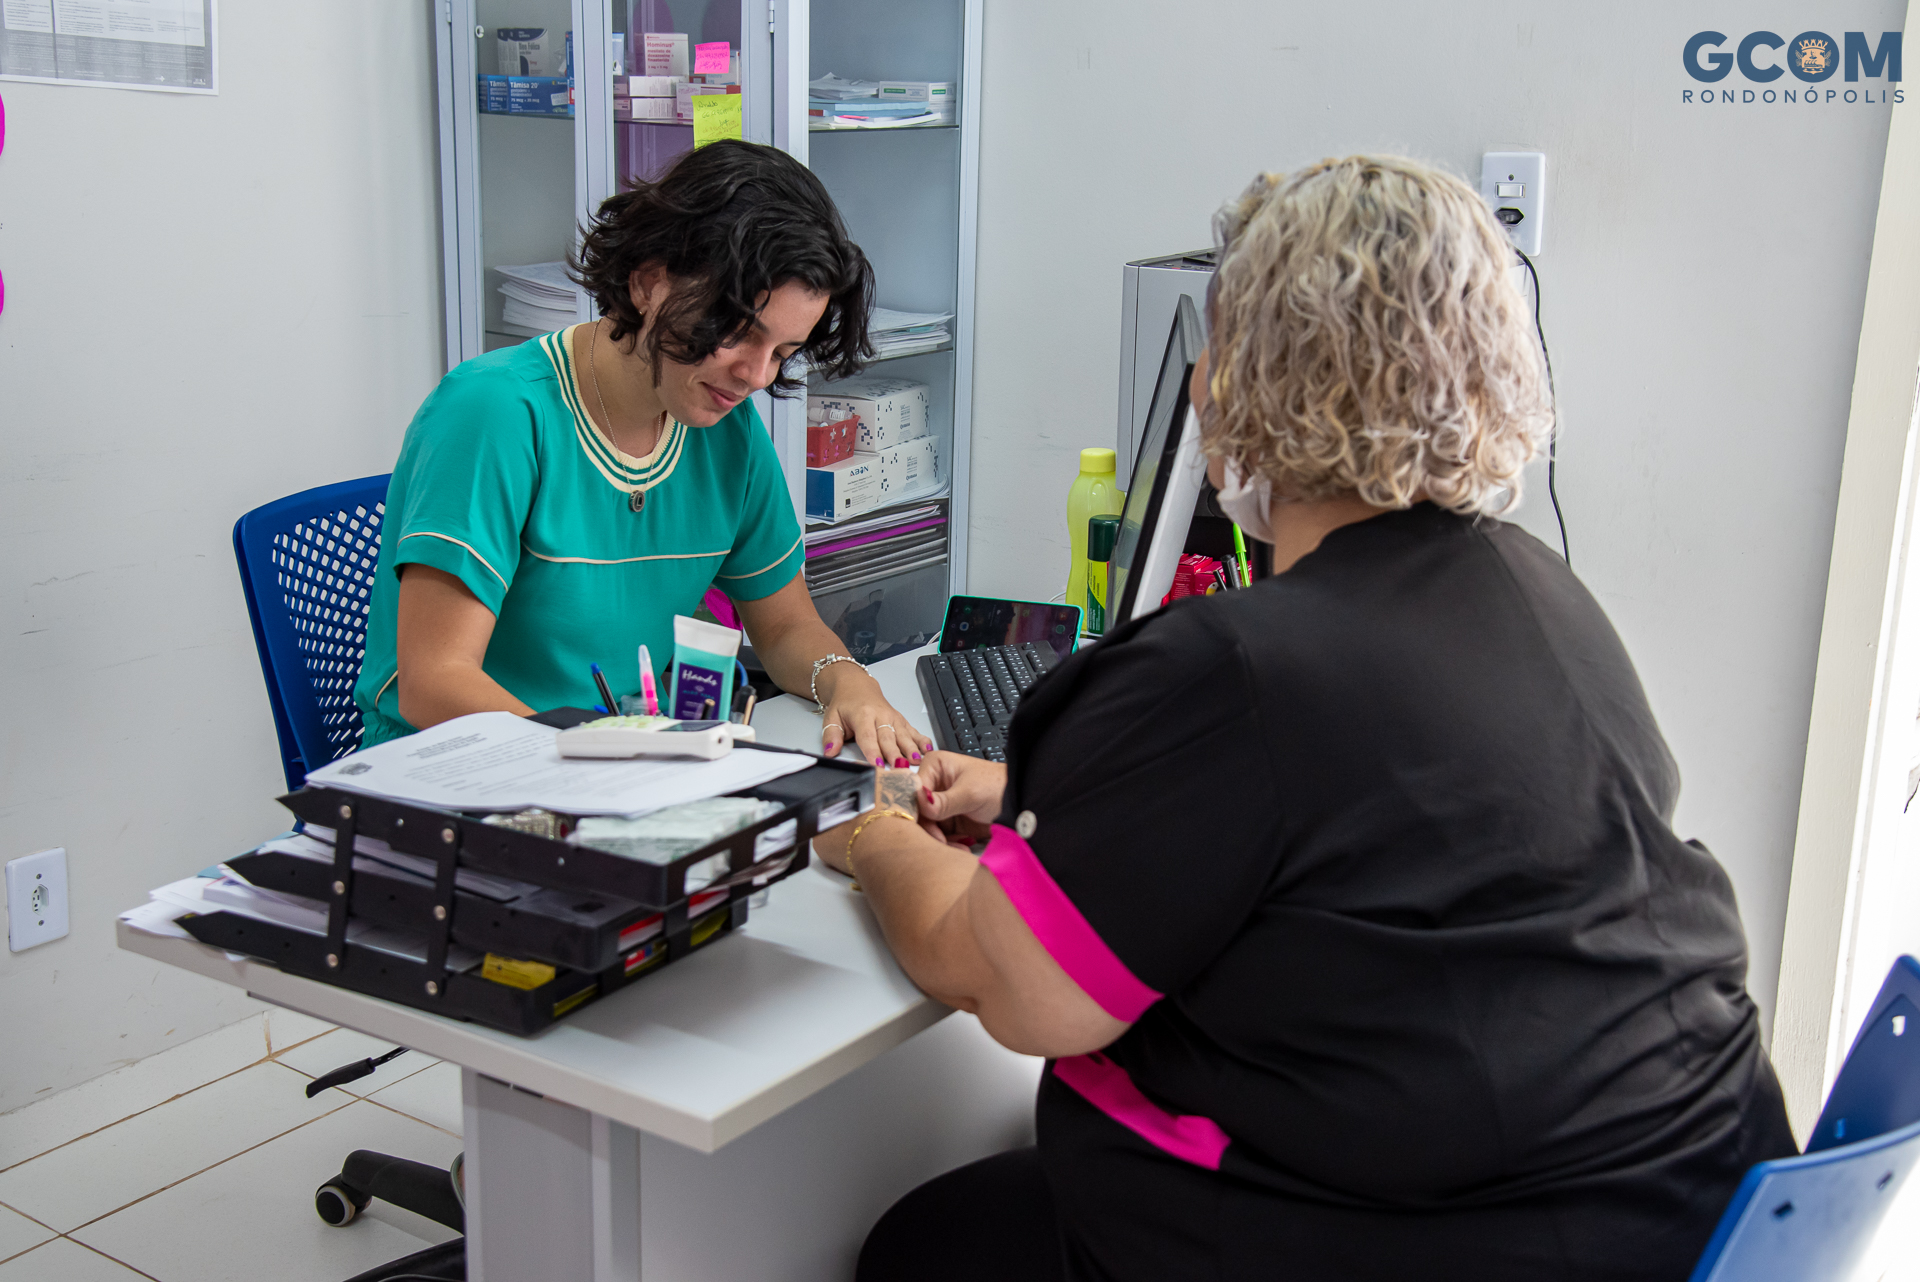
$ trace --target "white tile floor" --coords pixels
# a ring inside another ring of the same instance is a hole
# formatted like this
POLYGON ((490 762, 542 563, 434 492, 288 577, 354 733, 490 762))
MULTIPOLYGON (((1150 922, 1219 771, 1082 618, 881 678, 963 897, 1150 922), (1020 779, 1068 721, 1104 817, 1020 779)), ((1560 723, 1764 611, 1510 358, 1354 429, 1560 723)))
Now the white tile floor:
MULTIPOLYGON (((366 1148, 445 1166, 460 1148, 460 1088, 457 1068, 411 1051, 367 1078, 307 1101, 304 1083, 346 1062, 386 1052, 388 1044, 290 1012, 274 1009, 0 1117, 0 1282, 258 1282, 336 1282, 455 1235, 439 1225, 377 1201, 350 1226, 333 1230, 314 1215, 311 1193, 353 1149, 366 1148)), ((1920 1180, 1910 1178, 1855 1282, 1920 1282, 1920 1180)))
POLYGON ((328 1228, 313 1212, 312 1192, 353 1149, 365 1148, 444 1166, 460 1148, 459 1074, 456 1068, 411 1051, 366 1078, 308 1100, 303 1089, 312 1078, 347 1062, 385 1052, 391 1045, 287 1011, 272 1010, 76 1087, 0 1116, 0 1282, 252 1282, 266 1275, 283 1282, 335 1282, 455 1235, 442 1226, 379 1202, 345 1229, 328 1228))

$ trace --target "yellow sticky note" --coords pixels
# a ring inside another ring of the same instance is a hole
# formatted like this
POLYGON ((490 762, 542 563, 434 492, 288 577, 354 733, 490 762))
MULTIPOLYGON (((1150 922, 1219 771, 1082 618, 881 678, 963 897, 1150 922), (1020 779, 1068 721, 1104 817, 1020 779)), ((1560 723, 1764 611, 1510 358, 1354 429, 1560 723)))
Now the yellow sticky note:
POLYGON ((743 96, 739 94, 705 94, 694 96, 691 101, 695 144, 696 148, 721 139, 740 139, 744 137, 742 112, 743 96))

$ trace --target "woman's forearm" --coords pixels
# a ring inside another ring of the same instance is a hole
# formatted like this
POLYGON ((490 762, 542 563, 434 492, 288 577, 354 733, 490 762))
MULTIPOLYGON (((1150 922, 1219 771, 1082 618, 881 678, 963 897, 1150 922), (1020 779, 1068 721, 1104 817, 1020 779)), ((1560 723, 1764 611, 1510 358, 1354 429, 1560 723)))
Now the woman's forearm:
POLYGON ((975 1013, 988 975, 968 921, 968 890, 979 862, 970 854, 939 841, 919 827, 897 819, 880 819, 863 829, 854 852, 853 872, 870 901, 889 946, 907 974, 922 991, 948 1005, 975 1013))
POLYGON ((524 716, 536 711, 515 697, 478 667, 467 664, 424 664, 418 671, 402 665, 397 684, 400 715, 416 729, 424 729, 455 717, 481 711, 505 711, 524 716))

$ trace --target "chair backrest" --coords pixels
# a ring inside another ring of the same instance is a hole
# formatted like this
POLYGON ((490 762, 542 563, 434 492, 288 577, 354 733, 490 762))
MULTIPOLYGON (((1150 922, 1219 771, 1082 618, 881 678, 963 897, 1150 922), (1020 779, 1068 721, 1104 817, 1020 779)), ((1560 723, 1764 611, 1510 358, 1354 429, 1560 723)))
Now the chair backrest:
POLYGON ((289 791, 299 789, 309 771, 358 748, 363 724, 352 694, 364 658, 366 623, 379 548, 389 474, 310 489, 272 502, 243 515, 234 525, 234 547, 273 715, 289 791))
POLYGON ((1845 1282, 1872 1244, 1875 1232, 1920 1156, 1920 1122, 1864 1141, 1801 1156, 1760 1163, 1746 1174, 1691 1276, 1690 1282, 1845 1282))
POLYGON ((1807 1152, 1812 1153, 1876 1136, 1920 1121, 1920 963, 1909 955, 1897 959, 1878 993, 1838 1075, 1808 1143, 1807 1152))

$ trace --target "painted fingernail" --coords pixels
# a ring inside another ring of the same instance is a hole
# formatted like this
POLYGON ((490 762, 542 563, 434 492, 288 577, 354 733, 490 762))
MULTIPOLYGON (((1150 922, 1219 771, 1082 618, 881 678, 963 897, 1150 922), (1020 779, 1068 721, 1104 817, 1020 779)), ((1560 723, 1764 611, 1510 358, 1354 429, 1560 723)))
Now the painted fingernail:
POLYGON ((873 761, 874 766, 877 768, 884 768, 885 763, 883 758, 876 756, 873 761))
POLYGON ((896 758, 894 762, 894 768, 905 768, 908 764, 905 758, 896 758))
POLYGON ((922 792, 927 802, 931 805, 934 803, 934 794, 931 788, 923 788, 922 792))
POLYGON ((916 751, 911 754, 911 760, 916 763, 922 760, 922 754, 916 751))

